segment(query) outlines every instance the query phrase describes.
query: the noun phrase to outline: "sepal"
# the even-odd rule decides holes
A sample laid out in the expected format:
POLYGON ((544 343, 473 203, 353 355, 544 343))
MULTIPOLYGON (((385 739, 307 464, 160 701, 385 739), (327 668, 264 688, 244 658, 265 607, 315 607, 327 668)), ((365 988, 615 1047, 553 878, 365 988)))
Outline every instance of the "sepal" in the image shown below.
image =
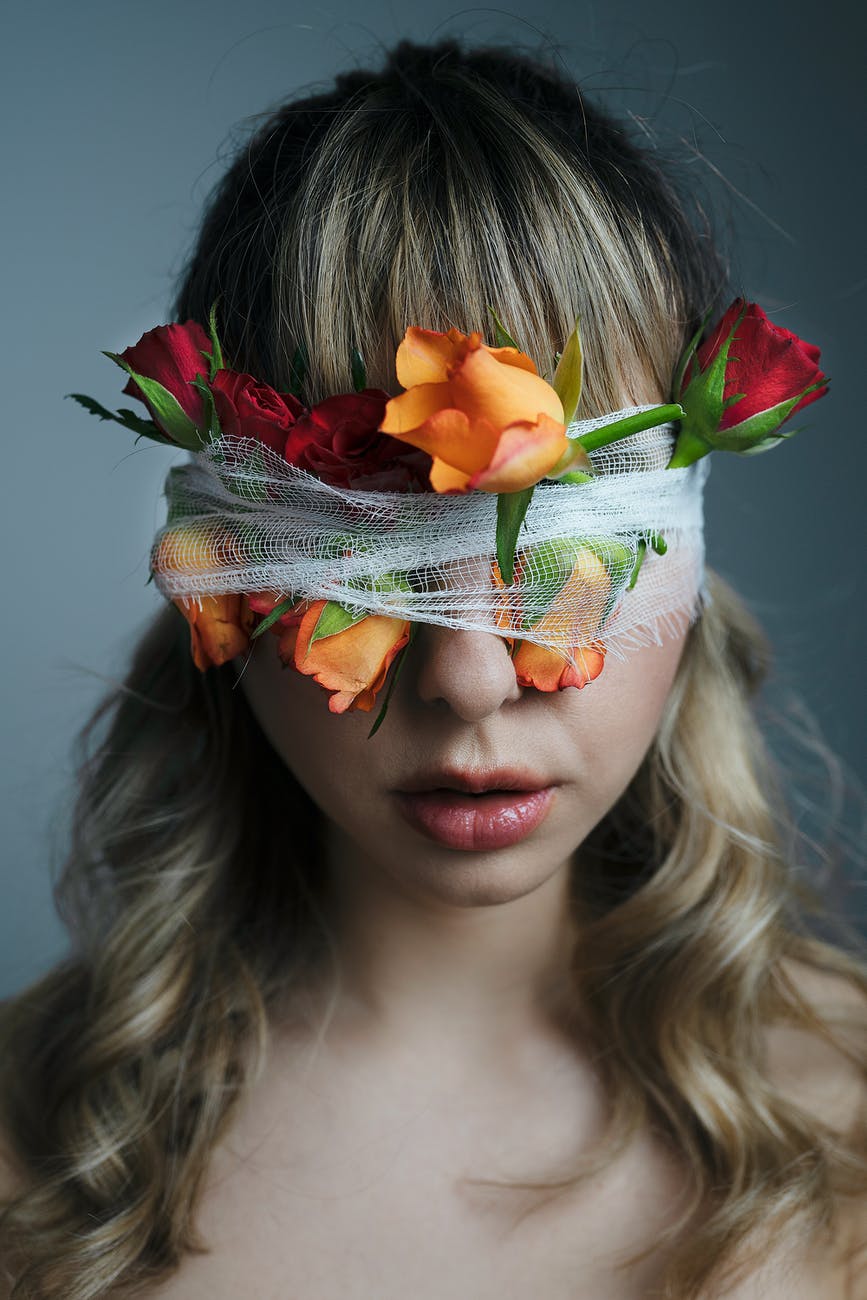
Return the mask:
POLYGON ((489 306, 488 309, 492 317, 494 325, 495 346, 500 347, 510 347, 520 351, 518 345, 505 328, 493 307, 489 306))
MULTIPOLYGON (((562 353, 559 357, 552 381, 552 386, 563 404, 564 412, 564 421, 567 425, 573 420, 581 395, 583 379, 583 355, 580 337, 579 318, 576 322, 562 353)), ((554 472, 551 477, 557 477, 554 472)))
POLYGON ((204 354, 209 363, 209 382, 213 382, 217 372, 225 367, 222 350, 219 340, 216 325, 216 315, 217 301, 215 301, 210 308, 208 324, 208 329, 212 350, 210 354, 204 354))
POLYGON ((189 450, 201 450, 204 440, 196 426, 183 410, 175 397, 157 381, 138 374, 120 355, 109 351, 103 351, 106 356, 127 372, 140 389, 154 413, 156 422, 175 444, 189 450))

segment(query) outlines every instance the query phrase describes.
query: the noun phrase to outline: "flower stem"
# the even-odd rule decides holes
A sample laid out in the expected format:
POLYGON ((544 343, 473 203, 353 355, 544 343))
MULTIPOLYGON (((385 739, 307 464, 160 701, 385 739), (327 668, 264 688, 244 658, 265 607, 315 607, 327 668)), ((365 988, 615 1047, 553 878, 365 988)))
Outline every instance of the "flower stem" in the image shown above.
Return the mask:
POLYGON ((592 452, 640 431, 673 421, 683 420, 685 412, 679 404, 673 403, 655 407, 590 431, 580 436, 576 439, 587 452, 592 452))

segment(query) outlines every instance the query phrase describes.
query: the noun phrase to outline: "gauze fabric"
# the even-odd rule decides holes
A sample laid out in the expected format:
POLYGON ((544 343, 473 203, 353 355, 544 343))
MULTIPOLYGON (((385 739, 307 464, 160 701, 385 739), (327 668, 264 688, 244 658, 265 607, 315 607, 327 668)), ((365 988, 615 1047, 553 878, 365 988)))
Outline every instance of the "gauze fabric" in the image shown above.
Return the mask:
MULTIPOLYGON (((258 441, 223 436, 170 472, 167 482, 168 522, 155 539, 151 562, 157 586, 167 598, 197 599, 210 594, 269 591, 300 598, 333 600, 353 610, 530 640, 571 657, 573 649, 601 641, 617 658, 683 627, 697 615, 704 597, 703 490, 708 468, 707 457, 684 469, 666 469, 673 445, 673 425, 660 425, 590 453, 595 478, 579 485, 544 480, 537 486, 518 539, 514 582, 504 589, 496 564, 496 496, 479 491, 460 495, 359 491, 334 487, 289 464, 258 441), (668 551, 659 555, 648 545, 635 586, 628 590, 638 554, 655 534, 663 537, 668 551)), ((574 422, 566 431, 571 438, 648 407, 633 407, 592 420, 574 422)))

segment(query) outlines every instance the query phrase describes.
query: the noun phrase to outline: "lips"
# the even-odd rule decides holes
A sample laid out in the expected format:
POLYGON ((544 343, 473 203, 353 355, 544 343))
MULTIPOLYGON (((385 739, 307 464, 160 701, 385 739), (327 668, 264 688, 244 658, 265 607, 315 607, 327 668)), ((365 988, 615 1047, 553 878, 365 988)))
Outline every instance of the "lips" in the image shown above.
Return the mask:
POLYGON ((527 838, 547 816, 554 798, 555 785, 533 774, 512 770, 501 769, 494 772, 475 772, 443 771, 422 776, 407 782, 395 794, 399 810, 410 825, 427 838, 448 848, 466 851, 490 851, 511 846, 527 838))

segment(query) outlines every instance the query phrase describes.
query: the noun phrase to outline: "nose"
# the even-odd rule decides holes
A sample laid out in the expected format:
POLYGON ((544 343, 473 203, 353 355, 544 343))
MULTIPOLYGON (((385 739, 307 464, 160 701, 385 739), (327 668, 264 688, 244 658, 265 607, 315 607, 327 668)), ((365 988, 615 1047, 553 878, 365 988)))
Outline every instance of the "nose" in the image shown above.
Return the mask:
POLYGON ((415 688, 419 699, 429 705, 444 705, 465 721, 477 722, 494 713, 505 703, 517 700, 522 696, 506 640, 492 633, 451 628, 421 623, 417 628, 411 655, 415 662, 415 688))

